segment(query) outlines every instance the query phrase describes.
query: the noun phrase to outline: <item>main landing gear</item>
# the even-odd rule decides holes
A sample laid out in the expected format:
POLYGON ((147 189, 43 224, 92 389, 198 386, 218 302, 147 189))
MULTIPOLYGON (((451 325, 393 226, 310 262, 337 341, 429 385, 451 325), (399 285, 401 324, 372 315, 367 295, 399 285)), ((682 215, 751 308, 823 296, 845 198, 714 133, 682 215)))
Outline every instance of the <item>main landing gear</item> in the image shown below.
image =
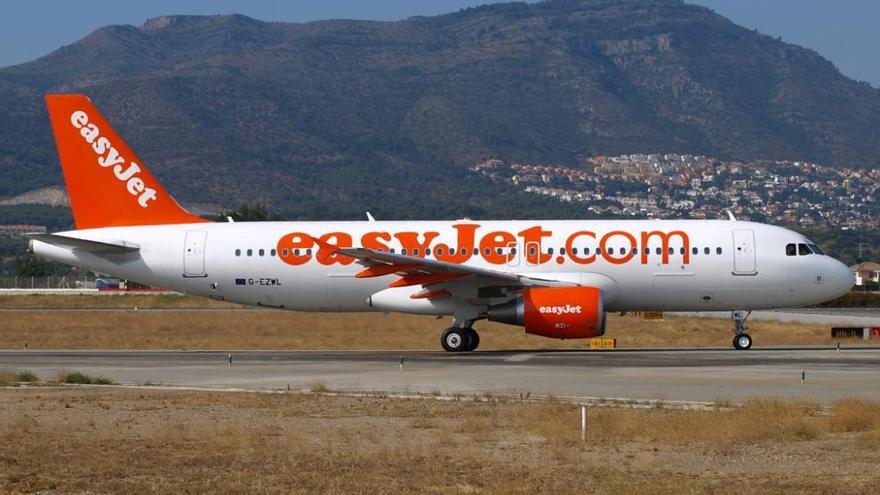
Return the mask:
POLYGON ((746 321, 752 311, 737 310, 732 312, 732 317, 735 324, 735 335, 733 341, 734 348, 738 350, 747 350, 751 348, 752 344, 752 339, 750 335, 746 333, 746 321))
POLYGON ((463 328, 453 327, 446 329, 441 336, 441 344, 444 350, 448 352, 469 352, 475 350, 478 346, 480 341, 479 334, 473 328, 468 326, 463 328))

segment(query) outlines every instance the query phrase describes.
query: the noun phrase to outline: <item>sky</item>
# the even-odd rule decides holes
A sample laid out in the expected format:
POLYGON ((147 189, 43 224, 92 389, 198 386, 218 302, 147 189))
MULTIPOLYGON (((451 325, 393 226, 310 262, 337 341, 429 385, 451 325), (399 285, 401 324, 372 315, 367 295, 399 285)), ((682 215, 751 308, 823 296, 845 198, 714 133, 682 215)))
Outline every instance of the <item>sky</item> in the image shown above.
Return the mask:
MULTIPOLYGON (((465 7, 493 2, 489 0, 176 0, 156 0, 132 2, 116 0, 29 0, 4 2, 0 10, 0 67, 26 62, 35 59, 83 37, 97 28, 111 24, 139 25, 149 18, 172 14, 218 14, 241 13, 260 20, 298 22, 325 19, 397 20, 416 15, 434 15, 451 12, 465 7)), ((686 0, 690 2, 709 7, 740 25, 814 50, 832 61, 845 75, 880 88, 880 57, 875 53, 880 44, 880 0, 686 0)))

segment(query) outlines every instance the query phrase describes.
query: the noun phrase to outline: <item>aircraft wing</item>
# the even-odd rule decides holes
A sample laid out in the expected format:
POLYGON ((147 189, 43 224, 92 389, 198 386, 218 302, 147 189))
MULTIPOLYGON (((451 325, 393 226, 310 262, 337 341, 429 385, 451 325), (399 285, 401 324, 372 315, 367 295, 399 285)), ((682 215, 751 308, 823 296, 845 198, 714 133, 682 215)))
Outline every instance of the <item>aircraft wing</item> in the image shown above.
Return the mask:
POLYGON ((564 286, 577 284, 542 279, 519 274, 441 261, 437 260, 391 253, 364 248, 343 248, 324 246, 328 248, 332 248, 333 252, 356 259, 365 269, 355 275, 358 279, 389 275, 398 275, 399 279, 391 283, 388 287, 402 287, 418 285, 426 287, 456 280, 468 280, 485 283, 487 285, 502 285, 510 287, 545 286, 564 286))
POLYGON ((56 234, 40 233, 35 233, 31 234, 24 234, 25 237, 36 240, 67 249, 101 255, 131 253, 139 250, 140 246, 136 244, 124 241, 96 241, 56 234))

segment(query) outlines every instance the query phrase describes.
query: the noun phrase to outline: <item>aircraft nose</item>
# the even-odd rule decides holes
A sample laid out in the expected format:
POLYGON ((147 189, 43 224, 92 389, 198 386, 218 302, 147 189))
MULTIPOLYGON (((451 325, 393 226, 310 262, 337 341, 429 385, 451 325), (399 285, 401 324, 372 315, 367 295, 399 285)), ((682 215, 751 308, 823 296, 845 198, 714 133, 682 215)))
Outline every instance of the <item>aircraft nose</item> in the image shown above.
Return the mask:
POLYGON ((855 284, 855 277, 851 270, 844 264, 837 260, 833 260, 833 265, 829 271, 831 286, 836 292, 838 297, 849 292, 855 284))

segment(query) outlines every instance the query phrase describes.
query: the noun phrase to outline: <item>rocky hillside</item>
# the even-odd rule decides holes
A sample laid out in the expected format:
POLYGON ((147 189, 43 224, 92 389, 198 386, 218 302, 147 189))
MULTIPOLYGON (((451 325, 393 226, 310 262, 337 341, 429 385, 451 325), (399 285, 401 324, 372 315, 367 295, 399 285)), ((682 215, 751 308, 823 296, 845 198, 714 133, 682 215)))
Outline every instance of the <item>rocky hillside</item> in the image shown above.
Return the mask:
POLYGON ((849 79, 816 53, 743 28, 705 8, 670 0, 550 0, 538 3, 495 4, 437 17, 419 17, 397 22, 325 21, 302 24, 268 23, 241 16, 161 17, 139 26, 109 26, 33 62, 0 70, 0 198, 62 182, 42 98, 46 92, 85 92, 181 201, 225 205, 261 200, 293 217, 345 217, 369 208, 389 217, 478 215, 531 216, 566 207, 549 200, 514 193, 466 170, 476 162, 490 157, 580 166, 587 155, 643 152, 687 152, 739 159, 802 159, 845 166, 876 167, 880 153, 880 90, 849 79))

